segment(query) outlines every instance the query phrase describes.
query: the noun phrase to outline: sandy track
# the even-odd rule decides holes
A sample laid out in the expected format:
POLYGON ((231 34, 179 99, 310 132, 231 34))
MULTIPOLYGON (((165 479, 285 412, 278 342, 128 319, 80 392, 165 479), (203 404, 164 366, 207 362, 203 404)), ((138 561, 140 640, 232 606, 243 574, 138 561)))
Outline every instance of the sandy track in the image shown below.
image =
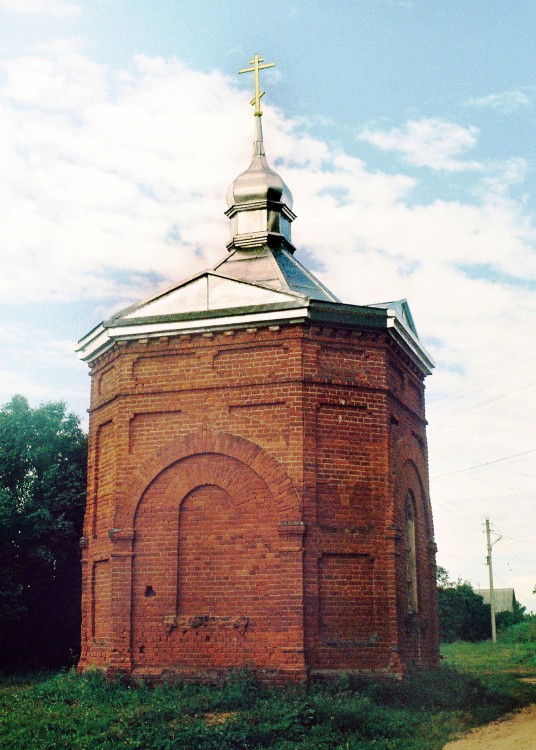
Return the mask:
POLYGON ((462 739, 447 743, 442 750, 536 750, 536 703, 518 712, 474 731, 462 739))

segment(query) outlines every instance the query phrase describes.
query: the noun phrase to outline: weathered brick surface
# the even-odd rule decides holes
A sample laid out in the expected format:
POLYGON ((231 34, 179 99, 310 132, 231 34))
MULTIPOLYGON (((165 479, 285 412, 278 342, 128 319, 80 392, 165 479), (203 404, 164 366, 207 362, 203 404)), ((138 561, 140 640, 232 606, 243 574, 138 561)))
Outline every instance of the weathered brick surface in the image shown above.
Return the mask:
POLYGON ((92 370, 87 513, 83 543, 83 620, 81 669, 93 664, 150 675, 171 674, 210 680, 229 667, 247 665, 269 680, 299 680, 311 673, 357 669, 402 673, 411 663, 438 663, 433 532, 429 500, 422 375, 385 333, 301 324, 146 340, 120 344, 99 358, 92 370), (404 505, 409 490, 414 498, 418 612, 408 610, 404 505))

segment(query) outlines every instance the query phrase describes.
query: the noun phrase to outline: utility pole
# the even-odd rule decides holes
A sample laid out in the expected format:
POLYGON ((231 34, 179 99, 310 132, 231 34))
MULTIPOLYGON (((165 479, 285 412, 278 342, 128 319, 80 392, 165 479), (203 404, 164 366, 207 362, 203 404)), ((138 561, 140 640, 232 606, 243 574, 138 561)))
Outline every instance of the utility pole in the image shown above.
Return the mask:
MULTIPOLYGON (((493 643, 496 643, 497 639, 496 628, 496 619, 495 604, 493 580, 492 555, 492 546, 490 532, 490 525, 489 518, 486 518, 485 524, 487 543, 487 558, 486 563, 488 567, 489 571, 490 598, 491 616, 492 638, 493 643)), ((499 541, 503 537, 499 537, 493 544, 499 541)))

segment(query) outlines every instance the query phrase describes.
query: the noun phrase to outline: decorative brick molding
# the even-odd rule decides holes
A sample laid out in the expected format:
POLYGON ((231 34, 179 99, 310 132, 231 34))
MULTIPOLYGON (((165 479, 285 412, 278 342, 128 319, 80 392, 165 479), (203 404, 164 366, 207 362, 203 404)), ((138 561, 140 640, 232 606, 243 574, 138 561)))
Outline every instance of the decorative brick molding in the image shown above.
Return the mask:
MULTIPOLYGON (((124 489, 125 504, 120 517, 116 517, 117 526, 133 527, 138 503, 145 489, 165 470, 186 458, 198 455, 223 455, 234 459, 247 466, 264 479, 271 489, 279 518, 291 520, 301 515, 301 502, 297 492, 281 464, 259 446, 242 437, 214 430, 206 426, 161 449, 152 457, 147 457, 143 464, 134 474, 124 489)), ((171 492, 185 495, 188 489, 194 489, 195 482, 205 483, 203 476, 195 477, 179 477, 171 492)))

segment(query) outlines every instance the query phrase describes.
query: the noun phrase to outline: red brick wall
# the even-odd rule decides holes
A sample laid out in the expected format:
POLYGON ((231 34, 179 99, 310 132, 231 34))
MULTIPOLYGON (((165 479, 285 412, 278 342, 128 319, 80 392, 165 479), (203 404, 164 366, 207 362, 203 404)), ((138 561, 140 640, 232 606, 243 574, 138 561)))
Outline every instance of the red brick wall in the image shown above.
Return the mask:
POLYGON ((230 666, 248 665, 270 679, 303 679, 308 672, 356 669, 376 669, 399 672, 412 662, 437 663, 437 627, 433 533, 429 501, 422 375, 384 332, 291 325, 166 338, 119 345, 98 360, 92 371, 88 505, 83 550, 83 647, 81 667, 93 664, 151 674, 169 671, 207 679, 230 666), (408 616, 404 540, 404 499, 409 488, 415 496, 419 613, 408 616))

